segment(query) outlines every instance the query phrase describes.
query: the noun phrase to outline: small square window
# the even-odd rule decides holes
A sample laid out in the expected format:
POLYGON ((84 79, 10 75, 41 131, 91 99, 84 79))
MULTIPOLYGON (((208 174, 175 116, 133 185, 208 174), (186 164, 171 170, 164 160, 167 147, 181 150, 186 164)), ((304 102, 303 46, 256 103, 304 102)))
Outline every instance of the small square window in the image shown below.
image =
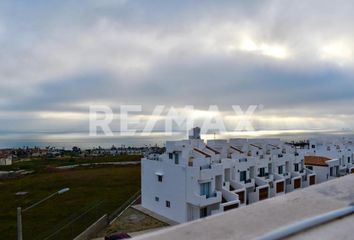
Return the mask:
POLYGON ((155 201, 158 202, 159 202, 159 197, 155 196, 155 201))
POLYGON ((170 208, 170 201, 166 201, 166 207, 170 208))
POLYGON ((162 175, 158 175, 158 181, 161 182, 162 182, 163 176, 162 175))

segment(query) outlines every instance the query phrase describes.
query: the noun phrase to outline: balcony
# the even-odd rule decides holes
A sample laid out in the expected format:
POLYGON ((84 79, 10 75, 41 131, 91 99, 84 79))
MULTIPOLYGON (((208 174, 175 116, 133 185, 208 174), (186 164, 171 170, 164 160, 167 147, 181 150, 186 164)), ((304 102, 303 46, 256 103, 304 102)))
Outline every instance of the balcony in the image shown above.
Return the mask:
POLYGON ((247 158, 240 158, 239 160, 240 164, 242 162, 247 162, 247 158))
POLYGON ((224 188, 222 190, 222 199, 221 206, 225 212, 226 211, 236 208, 238 208, 240 204, 240 199, 239 201, 238 195, 233 192, 230 191, 224 188))
POLYGON ((214 165, 208 165, 201 167, 200 168, 199 176, 198 180, 209 180, 213 178, 215 178, 216 175, 221 175, 223 171, 222 165, 221 164, 218 164, 214 165))
POLYGON ((244 181, 244 184, 246 188, 253 187, 255 184, 255 180, 253 179, 248 179, 244 181))
POLYGON ((269 183, 270 182, 274 180, 274 175, 272 174, 266 173, 263 175, 259 174, 258 177, 259 178, 264 180, 269 183))
MULTIPOLYGON (((236 182, 232 180, 230 182, 230 189, 233 193, 238 194, 238 192, 245 192, 246 190, 246 186, 244 184, 236 182)), ((254 179, 252 179, 251 183, 253 182, 254 185, 254 179)))
MULTIPOLYGON (((212 193, 205 195, 206 197, 206 199, 211 198, 217 197, 217 193, 215 192, 213 193, 212 193)), ((204 195, 203 194, 203 196, 204 196, 204 195)))
POLYGON ((209 164, 201 166, 200 165, 200 170, 209 169, 211 169, 211 165, 209 164))
POLYGON ((289 178, 290 177, 290 173, 287 172, 282 174, 284 178, 289 178))
POLYGON ((196 194, 189 196, 187 196, 187 202, 195 206, 203 207, 214 204, 219 203, 222 201, 222 194, 220 191, 216 191, 207 195, 200 195, 196 194))

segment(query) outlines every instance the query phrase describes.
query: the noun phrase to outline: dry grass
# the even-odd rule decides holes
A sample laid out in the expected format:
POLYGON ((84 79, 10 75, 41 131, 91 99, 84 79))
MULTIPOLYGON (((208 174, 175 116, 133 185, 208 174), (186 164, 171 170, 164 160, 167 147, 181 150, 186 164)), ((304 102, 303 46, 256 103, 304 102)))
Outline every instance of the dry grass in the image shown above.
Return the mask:
POLYGON ((76 218, 88 209, 96 205, 92 210, 69 226, 64 228, 50 239, 71 239, 76 236, 105 213, 109 213, 113 211, 140 189, 140 166, 122 166, 116 167, 113 166, 109 167, 104 167, 48 172, 42 172, 16 179, 0 180, 0 239, 16 239, 16 207, 20 206, 26 207, 65 187, 69 187, 71 190, 65 194, 56 196, 23 214, 24 239, 43 239, 64 226, 70 221, 76 218), (15 193, 22 191, 29 192, 24 196, 15 196, 15 193))
POLYGON ((158 220, 139 211, 133 208, 129 208, 110 226, 104 231, 101 234, 101 236, 107 235, 118 232, 125 232, 125 233, 141 231, 168 226, 167 224, 158 220))

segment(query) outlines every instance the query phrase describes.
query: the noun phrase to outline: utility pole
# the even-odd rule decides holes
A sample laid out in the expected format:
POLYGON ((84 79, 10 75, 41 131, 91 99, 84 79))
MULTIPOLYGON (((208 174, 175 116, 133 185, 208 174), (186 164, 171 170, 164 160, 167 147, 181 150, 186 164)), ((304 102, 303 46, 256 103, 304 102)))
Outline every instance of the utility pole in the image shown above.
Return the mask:
POLYGON ((18 207, 17 210, 17 240, 21 240, 23 239, 22 234, 22 211, 21 207, 18 207))
POLYGON ((70 190, 69 188, 64 188, 52 194, 36 203, 24 209, 23 211, 21 207, 18 207, 17 210, 17 240, 23 240, 22 223, 22 212, 24 212, 34 207, 51 198, 56 195, 60 195, 70 190))

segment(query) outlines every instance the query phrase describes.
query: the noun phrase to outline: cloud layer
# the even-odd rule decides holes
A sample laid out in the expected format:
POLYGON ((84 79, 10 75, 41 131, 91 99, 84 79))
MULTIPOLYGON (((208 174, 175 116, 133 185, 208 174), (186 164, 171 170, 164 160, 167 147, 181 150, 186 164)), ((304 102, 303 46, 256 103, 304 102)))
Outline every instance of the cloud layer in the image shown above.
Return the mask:
POLYGON ((0 131, 30 131, 45 130, 49 131, 78 129, 83 131, 87 129, 87 112, 90 104, 107 104, 117 110, 121 104, 143 104, 147 115, 156 104, 180 106, 191 105, 206 110, 209 105, 216 104, 226 112, 235 104, 246 106, 253 104, 263 104, 265 109, 258 115, 275 119, 273 124, 265 122, 259 125, 265 128, 332 128, 353 127, 354 78, 354 33, 352 29, 354 5, 350 1, 340 0, 335 2, 315 0, 230 1, 132 1, 128 0, 48 1, 1 1, 0 6, 0 42, 2 49, 0 56, 0 131), (288 118, 299 119, 291 125, 288 118), (56 120, 54 125, 48 116, 56 120))

